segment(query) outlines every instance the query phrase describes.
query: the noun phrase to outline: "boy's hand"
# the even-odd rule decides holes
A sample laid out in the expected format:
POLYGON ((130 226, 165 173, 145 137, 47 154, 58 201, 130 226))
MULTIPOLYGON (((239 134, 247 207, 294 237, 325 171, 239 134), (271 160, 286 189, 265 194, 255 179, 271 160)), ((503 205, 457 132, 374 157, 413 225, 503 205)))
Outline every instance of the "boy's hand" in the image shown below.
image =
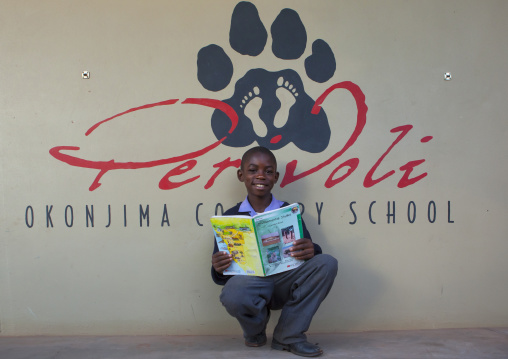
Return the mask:
POLYGON ((307 238, 303 238, 297 240, 293 242, 293 246, 289 249, 291 253, 291 256, 297 259, 303 260, 310 259, 314 256, 314 246, 311 240, 307 238))
POLYGON ((219 251, 212 255, 212 265, 216 272, 222 274, 224 270, 228 268, 231 264, 233 259, 231 254, 227 253, 229 252, 223 252, 219 251))

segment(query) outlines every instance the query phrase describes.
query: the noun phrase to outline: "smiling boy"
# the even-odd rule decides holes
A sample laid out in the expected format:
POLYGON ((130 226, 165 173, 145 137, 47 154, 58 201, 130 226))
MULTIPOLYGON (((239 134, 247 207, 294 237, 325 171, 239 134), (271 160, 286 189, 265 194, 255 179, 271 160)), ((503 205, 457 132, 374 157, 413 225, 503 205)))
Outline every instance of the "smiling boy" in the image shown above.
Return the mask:
MULTIPOLYGON (((266 328, 270 315, 270 310, 281 310, 280 318, 274 330, 271 348, 279 350, 285 350, 301 356, 311 357, 320 356, 323 352, 318 346, 308 342, 305 334, 316 311, 330 290, 337 272, 337 260, 331 256, 323 254, 320 246, 312 242, 310 235, 303 222, 303 238, 295 240, 290 250, 291 256, 295 258, 305 260, 305 263, 293 270, 265 277, 246 276, 242 275, 232 276, 223 275, 223 271, 231 265, 233 258, 228 252, 219 252, 216 242, 212 258, 212 277, 215 283, 224 286, 219 298, 229 314, 238 320, 244 332, 245 344, 250 347, 260 347, 267 343, 266 328)), ((276 159, 271 151, 263 147, 254 147, 244 153, 240 168, 237 172, 238 179, 245 184, 247 195, 246 199, 224 213, 224 215, 254 215, 289 205, 289 203, 277 200, 270 192, 279 179, 276 159)))

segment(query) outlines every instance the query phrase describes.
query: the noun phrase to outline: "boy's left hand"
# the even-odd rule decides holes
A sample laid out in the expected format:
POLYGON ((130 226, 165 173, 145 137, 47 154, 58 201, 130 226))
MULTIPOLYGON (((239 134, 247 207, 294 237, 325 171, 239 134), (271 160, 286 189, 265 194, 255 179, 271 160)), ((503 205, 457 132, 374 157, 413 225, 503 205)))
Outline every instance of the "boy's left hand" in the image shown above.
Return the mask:
POLYGON ((293 258, 302 260, 311 259, 314 255, 314 246, 311 240, 307 238, 303 238, 297 240, 293 242, 293 246, 289 249, 293 258))

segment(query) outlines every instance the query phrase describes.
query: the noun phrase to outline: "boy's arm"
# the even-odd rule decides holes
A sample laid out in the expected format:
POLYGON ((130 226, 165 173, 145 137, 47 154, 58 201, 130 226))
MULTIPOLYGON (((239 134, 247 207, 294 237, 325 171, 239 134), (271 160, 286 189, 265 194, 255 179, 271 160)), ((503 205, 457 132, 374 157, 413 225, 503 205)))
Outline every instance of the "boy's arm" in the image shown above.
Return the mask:
POLYGON ((211 275, 214 282, 219 285, 225 285, 227 281, 231 276, 227 276, 216 272, 212 265, 211 270, 211 275))
MULTIPOLYGON (((306 226, 304 221, 302 217, 302 224, 303 234, 303 238, 306 238, 312 241, 311 235, 310 234, 306 227, 306 226)), ((320 246, 317 244, 313 242, 312 243, 314 247, 314 255, 322 254, 322 250, 320 246)))
POLYGON ((214 282, 219 285, 225 285, 227 281, 231 276, 226 276, 221 273, 231 264, 232 259, 229 254, 226 255, 220 254, 225 252, 219 252, 217 244, 214 238, 214 250, 212 256, 211 276, 214 282), (225 266, 226 263, 223 260, 228 259, 224 257, 230 257, 229 263, 225 266), (216 268, 219 270, 217 272, 216 268))
POLYGON ((301 238, 293 242, 293 246, 289 250, 293 258, 300 260, 307 260, 312 258, 316 255, 315 250, 314 244, 310 239, 306 238, 301 238))
MULTIPOLYGON (((223 270, 220 272, 218 272, 215 267, 214 262, 214 257, 219 250, 215 238, 213 239, 214 245, 214 249, 212 254, 212 258, 211 275, 214 282, 219 285, 225 285, 226 283, 231 277, 230 275, 223 275, 222 273, 229 265, 225 268, 219 267, 218 268, 223 270)), ((223 215, 235 215, 239 214, 248 215, 248 213, 241 213, 237 210, 240 206, 241 202, 240 201, 237 205, 227 210, 223 215)), ((215 261, 217 261, 217 258, 215 258, 215 261)), ((232 258, 231 259, 230 263, 231 265, 232 258)))
POLYGON ((316 255, 322 254, 322 250, 320 246, 312 241, 309 231, 307 229, 303 219, 302 220, 303 238, 293 241, 294 245, 290 249, 292 258, 303 260, 307 260, 310 259, 316 255))
POLYGON ((212 255, 212 266, 215 271, 219 274, 223 274, 224 270, 226 270, 231 264, 233 259, 231 254, 227 252, 217 252, 212 255))
MULTIPOLYGON (((314 247, 314 252, 312 256, 320 254, 322 254, 322 250, 320 246, 312 241, 311 235, 310 234, 308 230, 302 216, 302 224, 303 234, 302 238, 306 238, 313 242, 312 243, 314 247)), ((281 206, 284 207, 291 205, 287 202, 286 202, 281 206)))

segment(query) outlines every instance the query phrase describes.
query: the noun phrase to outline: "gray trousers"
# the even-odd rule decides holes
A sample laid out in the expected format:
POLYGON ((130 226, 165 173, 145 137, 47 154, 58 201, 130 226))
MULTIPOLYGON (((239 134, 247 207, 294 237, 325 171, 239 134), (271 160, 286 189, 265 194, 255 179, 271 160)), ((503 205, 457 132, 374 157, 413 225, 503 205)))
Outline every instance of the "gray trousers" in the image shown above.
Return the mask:
POLYGON ((325 254, 319 254, 308 260, 299 267, 293 270, 266 277, 261 277, 238 275, 229 279, 221 292, 220 299, 228 313, 238 320, 244 332, 244 337, 252 336, 260 333, 265 330, 269 317, 269 313, 271 309, 277 310, 282 309, 279 321, 274 330, 273 338, 284 344, 288 344, 305 341, 306 337, 305 333, 309 328, 312 318, 331 288, 337 273, 337 260, 332 256, 325 254))

